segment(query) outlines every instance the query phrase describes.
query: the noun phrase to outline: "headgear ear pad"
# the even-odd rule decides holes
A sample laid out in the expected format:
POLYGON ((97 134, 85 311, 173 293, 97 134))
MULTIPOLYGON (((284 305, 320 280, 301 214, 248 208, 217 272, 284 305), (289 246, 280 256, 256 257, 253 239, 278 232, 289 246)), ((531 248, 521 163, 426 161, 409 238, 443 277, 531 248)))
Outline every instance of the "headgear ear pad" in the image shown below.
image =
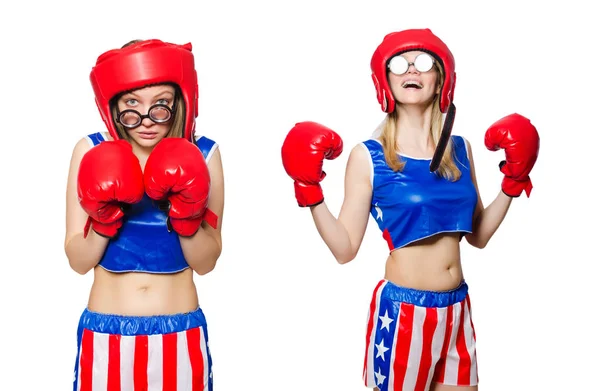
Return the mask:
POLYGON ((184 137, 193 142, 195 126, 195 119, 198 114, 198 90, 197 77, 191 43, 180 45, 168 43, 158 40, 146 40, 118 49, 111 50, 100 55, 90 74, 90 80, 94 91, 96 103, 102 118, 114 140, 119 138, 111 113, 110 106, 111 99, 121 93, 150 85, 168 83, 176 84, 180 89, 185 106, 185 122, 184 137))

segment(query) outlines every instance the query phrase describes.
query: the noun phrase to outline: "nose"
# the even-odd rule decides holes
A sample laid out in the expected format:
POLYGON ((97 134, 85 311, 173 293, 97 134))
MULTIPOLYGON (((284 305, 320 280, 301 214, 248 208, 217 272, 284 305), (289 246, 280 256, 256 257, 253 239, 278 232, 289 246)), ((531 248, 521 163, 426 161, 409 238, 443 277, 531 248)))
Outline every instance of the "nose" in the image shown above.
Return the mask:
POLYGON ((140 109, 144 110, 141 112, 146 113, 142 116, 142 120, 141 125, 146 126, 144 127, 149 127, 153 125, 154 125, 154 123, 149 117, 148 108, 144 107, 140 109))
POLYGON ((154 125, 154 123, 150 118, 146 117, 142 119, 141 125, 146 126, 144 127, 149 127, 153 125, 154 125))
POLYGON ((409 62, 408 66, 407 73, 419 73, 415 66, 414 61, 413 62, 409 62))

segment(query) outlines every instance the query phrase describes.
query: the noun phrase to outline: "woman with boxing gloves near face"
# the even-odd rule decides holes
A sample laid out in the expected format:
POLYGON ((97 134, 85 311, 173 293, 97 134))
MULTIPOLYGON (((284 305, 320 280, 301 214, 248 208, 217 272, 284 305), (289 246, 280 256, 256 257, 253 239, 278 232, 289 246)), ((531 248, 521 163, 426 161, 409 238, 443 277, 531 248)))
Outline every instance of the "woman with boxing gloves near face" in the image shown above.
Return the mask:
POLYGON ((294 181, 296 199, 300 207, 309 207, 319 233, 339 263, 344 264, 355 258, 365 233, 370 213, 379 227, 390 252, 386 262, 384 278, 376 284, 372 297, 367 325, 363 376, 366 386, 383 391, 477 390, 478 380, 474 330, 467 284, 462 273, 459 244, 462 238, 477 248, 484 248, 503 220, 514 198, 531 191, 529 174, 536 160, 539 146, 539 135, 529 120, 517 114, 510 115, 493 124, 485 133, 485 146, 491 150, 505 149, 506 159, 500 164, 504 176, 497 198, 484 209, 479 194, 470 143, 464 138, 451 133, 455 110, 452 100, 455 81, 454 59, 448 47, 428 29, 414 29, 387 34, 371 58, 372 75, 379 103, 387 116, 372 138, 355 146, 350 153, 345 176, 345 196, 338 219, 328 210, 320 185, 324 177, 323 159, 336 159, 344 149, 341 137, 331 129, 313 122, 298 123, 288 134, 282 146, 283 166, 294 181))
POLYGON ((94 269, 94 280, 87 307, 81 316, 77 336, 77 357, 75 366, 74 391, 165 389, 169 390, 212 390, 212 362, 209 349, 206 320, 200 308, 192 272, 202 275, 212 271, 221 252, 221 229, 224 199, 223 174, 219 148, 213 140, 195 135, 195 119, 197 115, 197 80, 191 44, 177 45, 156 40, 133 41, 119 49, 111 50, 99 56, 90 76, 98 108, 109 131, 91 134, 79 141, 74 149, 68 178, 65 250, 71 267, 82 275, 94 269))

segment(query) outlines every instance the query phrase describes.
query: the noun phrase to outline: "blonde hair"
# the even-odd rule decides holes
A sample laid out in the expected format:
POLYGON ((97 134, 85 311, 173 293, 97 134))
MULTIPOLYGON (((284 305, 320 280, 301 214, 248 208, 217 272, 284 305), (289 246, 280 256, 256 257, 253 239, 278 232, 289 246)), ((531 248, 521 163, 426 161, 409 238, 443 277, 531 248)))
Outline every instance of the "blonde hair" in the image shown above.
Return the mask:
POLYGON ((121 47, 121 49, 125 48, 136 43, 143 42, 143 40, 139 39, 136 39, 132 40, 128 42, 121 47))
MULTIPOLYGON (((398 110, 392 112, 388 113, 384 121, 381 133, 379 137, 382 142, 385 160, 389 167, 394 171, 403 171, 406 162, 399 157, 397 150, 396 136, 398 131, 396 124, 399 117, 398 110)), ((452 142, 448 142, 438 169, 435 173, 449 180, 454 181, 459 180, 461 173, 454 160, 454 150, 452 142)), ((439 142, 443 125, 443 115, 439 107, 439 94, 437 94, 433 101, 432 108, 430 135, 435 145, 439 142)), ((443 79, 443 72, 439 67, 437 62, 434 64, 438 74, 438 79, 440 86, 443 79)))

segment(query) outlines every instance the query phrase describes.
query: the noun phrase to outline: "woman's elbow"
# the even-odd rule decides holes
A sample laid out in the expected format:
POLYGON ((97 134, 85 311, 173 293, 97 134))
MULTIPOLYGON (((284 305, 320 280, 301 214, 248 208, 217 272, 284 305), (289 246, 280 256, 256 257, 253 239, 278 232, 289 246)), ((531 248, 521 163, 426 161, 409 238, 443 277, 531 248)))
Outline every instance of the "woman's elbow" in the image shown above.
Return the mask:
POLYGON ((335 258, 338 263, 338 264, 342 265, 346 264, 350 262, 356 258, 357 252, 355 251, 350 251, 340 254, 334 254, 335 258))
POLYGON ((79 262, 76 262, 75 257, 71 255, 69 250, 68 243, 65 243, 64 250, 66 256, 70 267, 72 270, 81 275, 84 275, 88 272, 82 269, 79 262))
POLYGON ((204 276, 208 274, 213 271, 216 265, 212 264, 214 265, 212 265, 208 267, 203 267, 200 269, 195 269, 195 272, 200 276, 204 276))
POLYGON ((72 270, 81 275, 86 275, 92 268, 88 267, 88 266, 81 262, 77 262, 73 259, 67 256, 69 261, 69 264, 72 270))
POLYGON ((200 261, 197 266, 193 268, 197 274, 202 276, 207 274, 211 272, 215 269, 217 262, 221 254, 221 248, 220 247, 207 259, 205 258, 200 261))
POLYGON ((213 262, 206 262, 201 265, 202 266, 196 267, 195 266, 194 270, 198 275, 203 276, 208 274, 214 270, 216 266, 216 263, 217 259, 215 259, 211 261, 213 262))
POLYGON ((470 234, 465 237, 468 243, 474 247, 480 249, 484 249, 486 246, 489 240, 484 239, 480 238, 473 234, 470 234))
POLYGON ((479 243, 475 243, 473 246, 478 249, 483 249, 487 246, 487 242, 477 242, 479 243))

